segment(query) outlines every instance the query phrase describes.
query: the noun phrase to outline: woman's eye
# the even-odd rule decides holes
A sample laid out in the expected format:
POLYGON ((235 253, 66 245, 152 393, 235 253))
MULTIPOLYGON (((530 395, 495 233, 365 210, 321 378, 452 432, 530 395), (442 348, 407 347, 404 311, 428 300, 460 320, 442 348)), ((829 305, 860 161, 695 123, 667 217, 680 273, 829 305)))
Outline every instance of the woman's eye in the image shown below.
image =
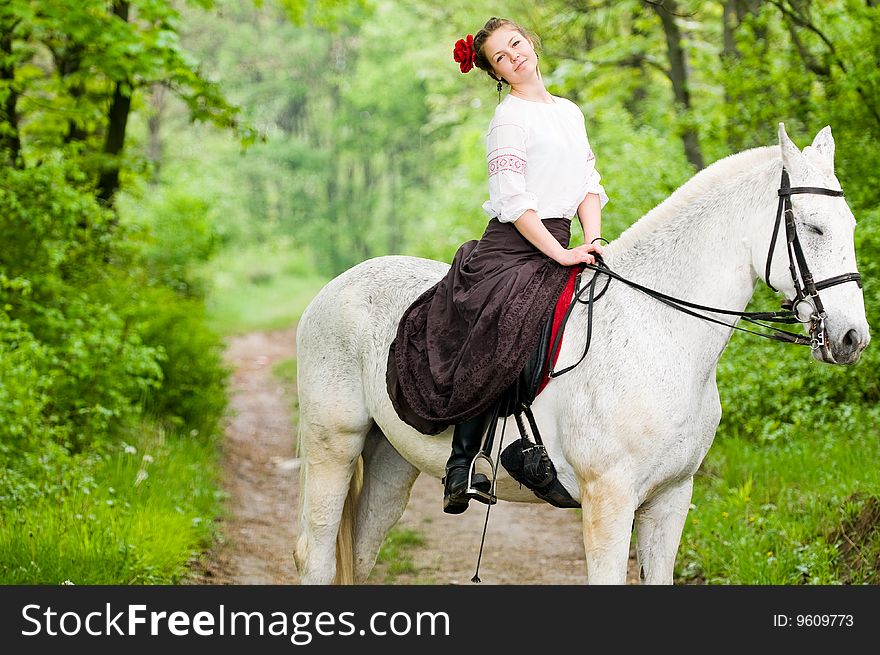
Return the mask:
POLYGON ((518 45, 521 42, 518 40, 513 43, 513 45, 514 47, 518 45))
POLYGON ((503 54, 496 59, 496 63, 499 63, 503 58, 503 54))

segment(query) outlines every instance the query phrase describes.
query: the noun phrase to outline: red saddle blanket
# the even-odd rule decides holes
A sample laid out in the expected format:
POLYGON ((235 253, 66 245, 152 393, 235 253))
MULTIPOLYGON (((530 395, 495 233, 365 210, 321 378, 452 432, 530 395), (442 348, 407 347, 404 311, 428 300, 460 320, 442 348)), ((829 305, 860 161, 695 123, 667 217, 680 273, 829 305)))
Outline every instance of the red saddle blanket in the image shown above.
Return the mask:
POLYGON ((577 277, 584 269, 583 265, 571 266, 567 282, 556 303, 552 320, 552 327, 549 341, 547 357, 547 364, 543 372, 541 381, 537 391, 536 396, 541 393, 550 380, 549 375, 549 369, 551 365, 555 366, 558 356, 559 351, 552 352, 553 345, 562 326, 563 319, 571 303, 574 296, 577 277))

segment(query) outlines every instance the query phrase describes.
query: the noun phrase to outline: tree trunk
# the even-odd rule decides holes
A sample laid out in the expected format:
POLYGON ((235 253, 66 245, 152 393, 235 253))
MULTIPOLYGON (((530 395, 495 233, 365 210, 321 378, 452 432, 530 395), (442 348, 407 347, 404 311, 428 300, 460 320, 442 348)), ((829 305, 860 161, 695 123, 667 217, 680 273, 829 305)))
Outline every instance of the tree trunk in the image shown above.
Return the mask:
MULTIPOLYGON (((720 56, 722 69, 728 73, 733 72, 739 68, 742 54, 736 43, 736 33, 749 12, 753 10, 754 0, 724 0, 722 17, 723 31, 723 46, 720 56)), ((741 138, 733 136, 736 132, 736 115, 726 114, 725 119, 727 126, 725 139, 729 150, 736 151, 742 148, 741 138)), ((725 106, 733 107, 739 104, 742 99, 737 95, 731 93, 731 86, 729 77, 726 73, 722 78, 725 106)))
POLYGON ((156 184, 159 180, 163 154, 163 146, 161 136, 161 128, 162 112, 165 105, 165 87, 160 84, 154 84, 150 98, 151 113, 148 119, 148 159, 151 164, 151 173, 150 180, 151 184, 156 184))
POLYGON ((379 195, 380 179, 375 173, 375 169, 371 154, 365 154, 363 164, 363 186, 359 197, 366 201, 364 210, 356 217, 356 222, 352 227, 352 231, 355 236, 356 249, 361 255, 361 260, 366 260, 371 256, 372 242, 367 238, 371 230, 362 228, 365 222, 370 226, 376 225, 379 217, 376 217, 377 199, 379 195))
MULTIPOLYGON (((636 53, 622 61, 621 65, 638 71, 636 84, 631 95, 624 100, 624 105, 628 112, 635 117, 640 117, 644 115, 643 105, 648 95, 647 75, 645 73, 645 53, 636 53)), ((644 8, 640 5, 634 5, 631 35, 641 38, 646 37, 646 31, 639 26, 639 19, 644 15, 644 8)))
POLYGON ((725 0, 723 6, 723 12, 722 16, 723 26, 723 41, 722 60, 727 59, 739 59, 741 55, 735 43, 735 30, 739 23, 738 12, 739 14, 738 0, 725 0))
POLYGON ((390 176, 389 183, 389 202, 387 220, 388 228, 388 254, 399 254, 403 240, 402 226, 399 220, 399 214, 397 205, 399 198, 400 174, 400 167, 399 152, 395 149, 389 154, 388 175, 390 176))
MULTIPOLYGON (((114 85, 114 91, 108 117, 108 125, 104 148, 104 152, 108 159, 102 170, 98 185, 98 199, 109 205, 119 186, 120 164, 120 156, 124 148, 127 123, 131 108, 131 97, 132 89, 129 80, 119 80, 114 85)), ((124 21, 128 22, 129 4, 126 0, 116 0, 113 5, 113 13, 124 21)))
POLYGON ((24 163, 18 125, 17 106, 18 94, 14 85, 15 71, 12 47, 13 38, 12 34, 15 21, 10 20, 8 16, 3 16, 2 30, 0 30, 0 87, 8 90, 6 97, 0 105, 0 163, 17 168, 24 168, 24 163))
MULTIPOLYGON (((326 214, 331 224, 330 228, 327 232, 325 242, 320 244, 320 253, 328 256, 328 264, 322 269, 335 275, 341 272, 344 268, 341 264, 341 240, 339 215, 344 204, 343 191, 340 182, 343 176, 343 166, 338 147, 338 141, 335 131, 331 131, 321 145, 328 154, 327 171, 325 188, 326 196, 326 214)), ((327 116, 332 118, 338 110, 341 103, 339 84, 334 81, 328 87, 329 104, 327 116)))
MULTIPOLYGON (((845 76, 849 76, 849 69, 847 65, 838 53, 834 44, 830 39, 809 17, 809 3, 802 7, 805 11, 801 13, 797 12, 798 8, 794 3, 790 3, 790 7, 786 6, 784 2, 777 0, 770 0, 780 11, 785 19, 788 19, 790 32, 804 64, 811 71, 821 76, 831 77, 831 64, 819 65, 802 45, 796 35, 795 26, 801 27, 815 34, 826 46, 830 60, 838 66, 845 76)), ((854 89, 861 98, 867 111, 871 114, 876 126, 880 126, 880 111, 873 101, 873 94, 869 93, 862 84, 858 83, 857 77, 854 89)))
POLYGON ((689 87, 689 80, 684 50, 682 46, 682 36, 674 14, 678 13, 675 0, 665 0, 660 4, 651 3, 660 18, 666 36, 670 73, 676 105, 676 110, 682 120, 684 127, 681 134, 687 159, 692 164, 699 170, 705 166, 699 144, 698 135, 692 124, 689 114, 691 109, 691 101, 689 87))
MULTIPOLYGON (((85 94, 85 86, 83 82, 69 83, 68 78, 73 74, 79 71, 81 67, 83 49, 81 45, 70 42, 65 39, 59 46, 55 47, 50 46, 53 56, 55 67, 64 88, 73 101, 75 106, 79 105, 79 101, 85 94)), ((77 123, 75 119, 67 119, 68 127, 67 133, 63 139, 66 144, 85 140, 88 135, 77 123)))

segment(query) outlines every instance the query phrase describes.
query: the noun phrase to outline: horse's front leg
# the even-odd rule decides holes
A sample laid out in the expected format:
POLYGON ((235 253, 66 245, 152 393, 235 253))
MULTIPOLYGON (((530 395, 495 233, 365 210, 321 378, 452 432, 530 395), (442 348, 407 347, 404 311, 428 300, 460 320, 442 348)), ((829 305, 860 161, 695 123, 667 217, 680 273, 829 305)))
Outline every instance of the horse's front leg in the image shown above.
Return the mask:
POLYGON ((682 531, 691 502, 693 478, 689 477, 666 488, 639 508, 636 515, 637 550, 640 569, 640 577, 645 584, 673 584, 673 571, 682 531))
POLYGON ((588 584, 626 584, 629 554, 634 513, 637 503, 630 484, 611 475, 581 481, 582 499, 583 530, 588 584))

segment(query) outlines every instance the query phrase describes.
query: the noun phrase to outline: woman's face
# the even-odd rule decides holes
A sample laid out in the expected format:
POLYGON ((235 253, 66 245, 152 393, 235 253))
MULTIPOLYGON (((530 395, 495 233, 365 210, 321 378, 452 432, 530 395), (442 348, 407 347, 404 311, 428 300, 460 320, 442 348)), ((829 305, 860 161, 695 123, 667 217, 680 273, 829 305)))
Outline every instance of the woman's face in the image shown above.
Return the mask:
POLYGON ((492 65, 497 77, 502 78, 512 85, 530 78, 534 76, 537 66, 537 56, 531 43, 525 36, 515 29, 507 27, 501 27, 491 34, 486 40, 483 50, 487 58, 492 65))

